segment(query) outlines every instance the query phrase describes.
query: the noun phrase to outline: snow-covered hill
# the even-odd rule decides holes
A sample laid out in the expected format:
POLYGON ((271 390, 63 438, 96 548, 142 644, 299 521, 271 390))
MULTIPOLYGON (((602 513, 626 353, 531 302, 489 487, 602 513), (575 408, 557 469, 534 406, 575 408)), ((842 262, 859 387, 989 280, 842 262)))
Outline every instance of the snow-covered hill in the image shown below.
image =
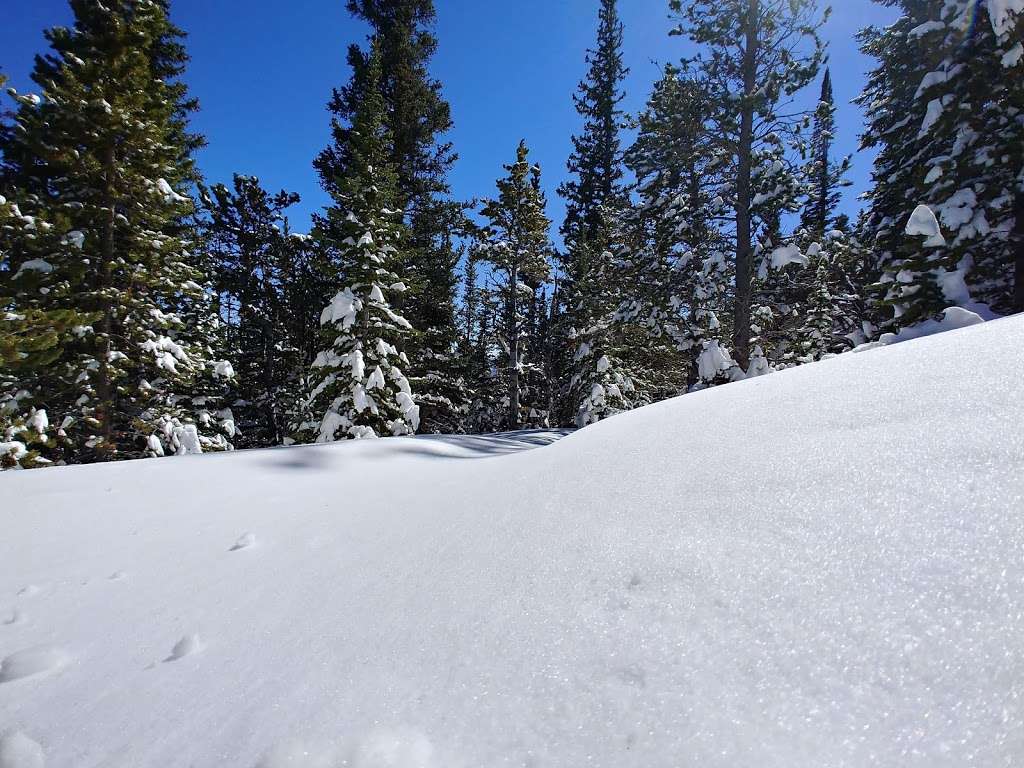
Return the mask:
POLYGON ((852 766, 1012 766, 1024 762, 1024 320, 1014 318, 841 358, 684 397, 615 418, 555 442, 557 433, 458 439, 399 439, 4 474, 0 479, 0 700, 0 766, 197 768, 582 766, 819 767, 852 766))

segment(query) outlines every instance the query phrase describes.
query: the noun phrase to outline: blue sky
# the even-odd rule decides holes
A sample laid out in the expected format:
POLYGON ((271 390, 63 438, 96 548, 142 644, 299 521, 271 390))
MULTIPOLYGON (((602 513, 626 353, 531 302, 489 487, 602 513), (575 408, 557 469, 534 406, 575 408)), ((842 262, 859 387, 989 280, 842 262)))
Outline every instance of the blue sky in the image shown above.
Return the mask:
MULTIPOLYGON (((257 175, 270 190, 285 188, 302 194, 303 202, 291 210, 295 230, 305 230, 311 213, 326 204, 310 162, 329 139, 329 117, 325 107, 332 88, 348 79, 345 53, 348 43, 364 39, 365 29, 347 16, 342 0, 172 0, 172 18, 189 33, 188 47, 192 61, 185 78, 202 105, 193 125, 210 142, 198 160, 209 182, 229 181, 233 172, 257 175)), ((461 157, 450 177, 455 196, 464 199, 491 195, 502 164, 512 160, 519 138, 527 139, 534 159, 542 164, 555 230, 563 212, 555 190, 564 176, 571 135, 580 125, 570 97, 585 71, 584 51, 595 39, 597 0, 437 0, 439 46, 432 68, 452 106, 455 127, 450 137, 461 157)), ((853 34, 864 25, 891 23, 894 12, 867 0, 838 0, 826 31, 838 105, 839 153, 855 153, 861 118, 859 110, 848 102, 859 92, 871 62, 858 52, 853 34)), ((625 28, 625 58, 630 69, 625 107, 633 112, 641 108, 663 62, 675 61, 690 51, 683 38, 669 38, 668 0, 619 0, 625 28)), ((45 48, 42 29, 71 22, 66 0, 19 0, 6 9, 0 31, 0 67, 18 89, 28 89, 33 55, 45 48)), ((851 188, 843 207, 856 210, 855 196, 866 189, 870 171, 870 156, 855 156, 851 188)))

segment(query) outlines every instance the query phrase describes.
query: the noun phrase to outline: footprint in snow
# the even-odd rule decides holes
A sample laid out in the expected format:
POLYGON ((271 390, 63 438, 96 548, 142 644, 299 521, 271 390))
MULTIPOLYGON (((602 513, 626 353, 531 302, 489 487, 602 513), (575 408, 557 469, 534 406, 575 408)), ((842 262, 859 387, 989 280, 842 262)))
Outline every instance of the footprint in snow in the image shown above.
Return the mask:
POLYGON ((122 571, 116 571, 108 577, 108 580, 113 581, 121 581, 127 579, 127 574, 122 571))
POLYGON ((19 731, 12 731, 0 737, 0 768, 45 768, 45 757, 41 746, 23 733, 19 731))
POLYGON ((61 648, 48 645, 42 645, 16 652, 4 658, 0 664, 0 684, 23 678, 56 670, 61 668, 69 662, 70 658, 69 654, 61 648))
POLYGON ((229 551, 236 551, 249 548, 255 545, 256 541, 256 536, 252 533, 245 533, 240 537, 230 549, 229 551))
POLYGON ((183 637, 176 643, 172 649, 171 654, 163 662, 172 662, 199 652, 204 647, 198 634, 191 634, 183 637))
POLYGON ((38 585, 30 584, 21 589, 17 594, 18 597, 31 597, 39 593, 41 589, 38 585))
POLYGON ((16 608, 12 610, 10 617, 4 620, 3 624, 10 626, 14 626, 22 624, 27 621, 27 616, 19 609, 16 608))

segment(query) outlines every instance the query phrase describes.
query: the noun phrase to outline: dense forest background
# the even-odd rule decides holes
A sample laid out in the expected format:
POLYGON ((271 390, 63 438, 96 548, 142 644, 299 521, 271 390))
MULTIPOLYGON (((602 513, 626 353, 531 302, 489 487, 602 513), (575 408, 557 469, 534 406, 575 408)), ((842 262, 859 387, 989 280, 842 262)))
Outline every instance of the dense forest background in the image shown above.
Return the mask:
MULTIPOLYGON (((843 200, 852 161, 839 152, 834 89, 822 30, 831 12, 813 0, 668 1, 666 34, 685 43, 678 58, 663 65, 642 110, 625 109, 624 27, 615 0, 595 2, 596 33, 572 104, 577 115, 557 219, 527 139, 507 149, 508 161, 488 198, 458 200, 449 181, 459 148, 450 141, 453 113, 429 66, 439 47, 432 0, 349 0, 348 11, 370 31, 348 49, 349 74, 330 98, 331 141, 311 160, 329 202, 296 232, 289 220, 299 195, 268 189, 243 169, 228 183, 203 178, 194 159, 207 140, 191 127, 199 106, 187 91, 187 47, 166 0, 70 1, 75 25, 48 30, 49 53, 35 60, 35 92, 14 91, 0 131, 0 429, 0 462, 19 467, 424 432, 474 432, 589 423, 666 397, 765 374, 854 349, 1024 310, 1024 57, 1022 0, 884 0, 896 23, 859 32, 856 44, 875 62, 861 94, 860 149, 875 158, 862 207, 843 200)), ((523 113, 522 135, 538 116, 523 113)))

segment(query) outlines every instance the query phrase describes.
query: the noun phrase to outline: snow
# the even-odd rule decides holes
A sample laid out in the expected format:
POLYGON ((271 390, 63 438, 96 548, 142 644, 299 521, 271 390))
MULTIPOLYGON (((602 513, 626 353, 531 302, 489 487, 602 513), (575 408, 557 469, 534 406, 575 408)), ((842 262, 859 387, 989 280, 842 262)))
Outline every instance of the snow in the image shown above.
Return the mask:
POLYGON ((925 35, 935 31, 942 31, 946 26, 942 21, 929 21, 919 25, 908 32, 908 37, 912 38, 925 35))
POLYGON ((59 648, 43 645, 25 649, 11 654, 0 661, 0 683, 4 683, 57 670, 68 663, 68 654, 59 648))
POLYGON ((23 458, 27 453, 27 447, 23 442, 17 441, 0 441, 0 458, 8 455, 15 459, 23 458))
POLYGON ((219 361, 214 364, 214 375, 220 378, 229 379, 234 378, 235 372, 230 362, 226 361, 219 361))
POLYGON ((14 277, 17 278, 24 272, 33 271, 45 274, 51 273, 54 269, 52 264, 45 260, 41 259, 34 259, 23 262, 20 266, 14 277))
POLYGON ((708 382, 712 381, 720 374, 737 365, 727 351, 715 340, 708 342, 704 342, 702 351, 697 360, 698 374, 701 380, 708 382))
POLYGON ((1024 57, 1024 43, 1019 42, 1005 53, 1001 59, 1001 63, 1004 68, 1010 68, 1016 66, 1024 57))
POLYGON ((63 666, 0 684, 0 727, 40 744, 48 767, 175 768, 179 766, 421 768, 605 766, 612 768, 819 768, 823 766, 1015 766, 1024 750, 1024 433, 1024 391, 1016 360, 1024 343, 1024 317, 1015 317, 829 360, 691 394, 611 418, 559 440, 557 433, 389 439, 5 473, 0 484, 0 618, 23 609, 25 622, 0 626, 0 655, 46 646, 67 653, 63 666), (181 639, 194 636, 201 651, 163 663, 181 639), (228 551, 243 531, 256 535, 259 547, 228 551))
POLYGON ((326 325, 330 323, 340 324, 344 330, 348 330, 354 323, 358 313, 362 308, 362 301, 352 293, 351 289, 347 287, 336 295, 329 305, 324 309, 321 315, 321 325, 326 325))
POLYGON ((923 236, 927 238, 924 242, 924 247, 939 247, 945 245, 945 240, 941 233, 938 221, 933 211, 926 205, 921 204, 915 209, 907 223, 905 233, 912 236, 923 236))
POLYGON ((70 232, 64 237, 63 242, 74 247, 79 250, 84 249, 85 237, 85 233, 75 230, 70 232))
POLYGON ((790 244, 774 249, 771 255, 771 265, 773 269, 780 269, 790 264, 797 264, 803 266, 807 265, 807 257, 802 253, 797 245, 793 244, 790 244))
POLYGON ((15 731, 0 737, 0 768, 45 768, 45 757, 41 746, 23 733, 15 731))
POLYGON ((919 138, 927 135, 936 122, 941 118, 943 111, 943 102, 939 99, 933 99, 928 103, 925 116, 922 123, 919 133, 919 138))
POLYGON ((166 203, 171 204, 178 204, 188 202, 188 198, 183 196, 176 192, 170 184, 164 178, 159 178, 156 182, 156 186, 158 191, 161 195, 166 203))
MULTIPOLYGON (((876 342, 872 342, 859 346, 855 351, 864 351, 882 346, 896 344, 984 323, 986 319, 979 314, 963 307, 951 307, 944 310, 941 319, 930 319, 912 326, 905 327, 897 333, 891 333, 883 334, 876 342)), ((946 275, 956 275, 955 271, 946 275)), ((948 290, 947 285, 943 287, 948 290)))
POLYGON ((939 215, 944 225, 955 230, 970 222, 974 217, 974 210, 977 205, 977 197, 973 190, 966 188, 956 191, 945 203, 939 207, 939 215))
POLYGON ((256 542, 256 537, 254 533, 248 532, 239 537, 229 551, 236 551, 249 548, 254 546, 256 542))
POLYGON ((195 654, 201 651, 203 647, 200 637, 196 634, 191 634, 185 636, 178 640, 173 647, 170 654, 164 661, 169 662, 175 661, 195 654))
POLYGON ((38 434, 43 435, 49 426, 49 422, 46 410, 39 409, 35 411, 30 418, 28 422, 29 426, 33 428, 38 434))
POLYGON ((1011 32, 1015 20, 1013 14, 1024 15, 1024 0, 987 0, 989 17, 995 34, 1000 37, 1011 32))

